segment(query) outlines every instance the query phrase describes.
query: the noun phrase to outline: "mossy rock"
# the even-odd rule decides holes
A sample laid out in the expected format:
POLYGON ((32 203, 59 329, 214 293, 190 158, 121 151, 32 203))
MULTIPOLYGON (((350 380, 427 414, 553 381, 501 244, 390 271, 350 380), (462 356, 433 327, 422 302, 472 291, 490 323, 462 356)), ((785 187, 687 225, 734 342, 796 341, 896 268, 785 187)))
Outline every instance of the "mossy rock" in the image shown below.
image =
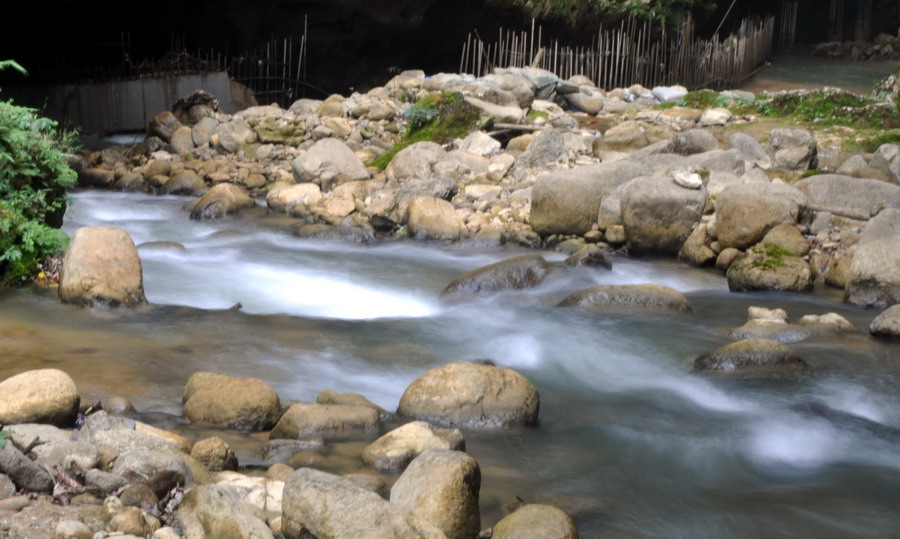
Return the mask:
POLYGON ((765 290, 788 291, 801 291, 809 289, 813 286, 812 272, 808 263, 794 254, 793 252, 771 243, 766 243, 755 246, 733 261, 726 273, 729 289, 733 291, 748 291, 765 290))
POLYGON ((267 143, 294 146, 298 146, 305 140, 307 132, 305 125, 295 122, 284 122, 272 117, 268 117, 257 123, 251 123, 252 128, 262 143, 267 143))

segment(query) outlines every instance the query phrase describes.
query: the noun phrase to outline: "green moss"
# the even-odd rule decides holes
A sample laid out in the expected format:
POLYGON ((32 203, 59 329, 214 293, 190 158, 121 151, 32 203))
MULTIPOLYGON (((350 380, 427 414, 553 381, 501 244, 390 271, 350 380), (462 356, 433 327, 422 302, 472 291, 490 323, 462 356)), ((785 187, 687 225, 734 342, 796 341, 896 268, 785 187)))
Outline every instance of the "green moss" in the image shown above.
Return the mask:
POLYGON ((549 114, 545 111, 530 109, 527 114, 526 117, 530 119, 544 118, 545 119, 549 117, 549 114))
POLYGON ((828 174, 828 172, 826 171, 815 169, 811 169, 813 170, 808 170, 804 172, 800 175, 799 179, 802 179, 817 175, 828 174))
POLYGON ((768 270, 785 267, 784 257, 794 257, 798 256, 794 252, 772 243, 766 243, 759 247, 755 247, 750 250, 759 257, 752 263, 752 267, 768 270))

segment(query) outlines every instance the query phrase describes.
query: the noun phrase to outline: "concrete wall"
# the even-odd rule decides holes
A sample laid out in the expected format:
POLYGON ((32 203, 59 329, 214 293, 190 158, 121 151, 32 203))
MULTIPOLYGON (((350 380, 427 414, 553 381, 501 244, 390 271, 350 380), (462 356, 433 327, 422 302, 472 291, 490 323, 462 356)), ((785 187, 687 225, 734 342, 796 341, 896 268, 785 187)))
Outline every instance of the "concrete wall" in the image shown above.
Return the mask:
POLYGON ((82 133, 102 133, 145 130, 152 119, 163 110, 170 110, 175 101, 201 88, 220 99, 220 109, 227 113, 233 113, 254 104, 251 92, 241 84, 231 81, 224 72, 175 77, 47 87, 4 87, 0 98, 12 98, 18 104, 38 108, 46 116, 59 121, 68 121, 81 127, 82 133))

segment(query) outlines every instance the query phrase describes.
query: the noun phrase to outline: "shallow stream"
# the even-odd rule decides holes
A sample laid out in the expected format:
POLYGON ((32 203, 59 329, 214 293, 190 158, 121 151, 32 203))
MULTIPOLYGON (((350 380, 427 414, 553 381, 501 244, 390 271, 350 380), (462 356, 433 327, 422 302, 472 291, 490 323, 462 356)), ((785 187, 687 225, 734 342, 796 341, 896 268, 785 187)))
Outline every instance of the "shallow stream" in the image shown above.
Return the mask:
MULTIPOLYGON (((394 409, 407 384, 426 370, 452 361, 487 358, 525 374, 541 392, 541 419, 538 427, 496 431, 464 430, 468 453, 479 461, 483 476, 481 495, 483 527, 493 524, 516 498, 558 505, 574 517, 583 537, 888 537, 900 531, 900 432, 887 427, 900 427, 900 346, 871 339, 866 331, 876 312, 843 306, 838 292, 821 289, 809 294, 731 294, 719 272, 693 269, 676 262, 615 259, 612 272, 590 268, 559 270, 536 289, 462 302, 442 301, 438 294, 455 274, 518 254, 516 249, 475 249, 409 242, 364 245, 300 239, 288 234, 287 223, 274 218, 232 218, 211 222, 190 221, 181 209, 187 198, 103 192, 74 193, 64 229, 70 233, 80 226, 117 226, 126 229, 137 243, 162 242, 141 247, 145 290, 151 305, 132 310, 87 309, 60 304, 53 293, 11 289, 0 294, 0 378, 31 368, 56 367, 71 374, 86 398, 99 399, 116 394, 130 397, 144 420, 197 439, 215 433, 229 440, 244 465, 253 466, 265 434, 230 432, 185 425, 180 417, 182 385, 198 369, 262 378, 285 398, 311 402, 322 388, 361 393, 386 409, 394 409), (806 376, 771 379, 722 380, 689 374, 693 358, 729 342, 724 332, 745 322, 749 305, 785 308, 791 317, 837 311, 857 326, 859 334, 841 338, 819 338, 791 346, 814 367, 806 376), (661 283, 685 293, 694 312, 676 316, 600 315, 554 307, 555 301, 570 292, 594 284, 661 283), (793 411, 792 406, 813 402, 872 421, 835 419, 793 411)), ((322 467, 337 472, 363 469, 357 455, 370 437, 328 445, 322 467)))

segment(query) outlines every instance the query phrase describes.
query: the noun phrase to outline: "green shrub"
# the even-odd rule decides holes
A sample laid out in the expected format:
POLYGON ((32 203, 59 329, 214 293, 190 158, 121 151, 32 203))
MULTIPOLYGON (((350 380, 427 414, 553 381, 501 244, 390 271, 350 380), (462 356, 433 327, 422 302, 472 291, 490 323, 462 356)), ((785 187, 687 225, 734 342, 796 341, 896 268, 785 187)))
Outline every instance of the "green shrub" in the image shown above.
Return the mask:
MULTIPOLYGON (((37 264, 47 256, 65 247, 67 237, 59 228, 62 224, 66 200, 65 188, 75 183, 76 173, 67 163, 75 134, 59 129, 56 122, 39 116, 36 110, 15 105, 11 101, 0 101, 0 284, 20 283, 37 272, 37 264)), ((10 61, 0 62, 0 70, 11 67, 23 72, 21 67, 10 61)))

